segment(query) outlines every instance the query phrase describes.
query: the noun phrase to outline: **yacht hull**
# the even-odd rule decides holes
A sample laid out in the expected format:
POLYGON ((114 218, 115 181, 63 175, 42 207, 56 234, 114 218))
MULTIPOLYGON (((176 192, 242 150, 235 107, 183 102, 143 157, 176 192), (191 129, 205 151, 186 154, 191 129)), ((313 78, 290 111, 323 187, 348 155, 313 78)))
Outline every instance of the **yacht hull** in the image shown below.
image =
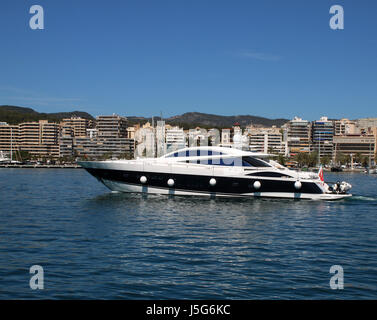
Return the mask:
POLYGON ((137 193, 156 194, 167 195, 190 196, 219 197, 241 197, 272 198, 298 199, 315 200, 339 200, 353 196, 350 194, 306 194, 300 193, 278 192, 253 192, 237 194, 231 193, 208 192, 191 190, 184 190, 169 188, 153 187, 141 185, 137 185, 109 180, 105 179, 101 179, 101 182, 111 190, 114 191, 128 193, 137 193))

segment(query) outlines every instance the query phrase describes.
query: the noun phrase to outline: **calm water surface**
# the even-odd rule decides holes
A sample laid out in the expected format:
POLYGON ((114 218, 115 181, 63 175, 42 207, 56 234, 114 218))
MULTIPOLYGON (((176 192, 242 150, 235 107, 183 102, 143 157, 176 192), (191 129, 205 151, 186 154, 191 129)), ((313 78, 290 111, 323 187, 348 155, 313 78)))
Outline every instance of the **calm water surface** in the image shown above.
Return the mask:
POLYGON ((346 180, 353 184, 354 198, 336 202, 250 199, 214 199, 187 197, 149 196, 112 193, 83 170, 55 169, 0 169, 0 299, 28 298, 77 299, 85 298, 124 299, 272 299, 377 299, 377 175, 353 174, 324 174, 329 181, 346 180), (330 276, 329 270, 332 265, 341 265, 344 270, 344 290, 331 290, 329 284, 330 276), (36 264, 44 267, 44 290, 31 290, 29 268, 36 264))

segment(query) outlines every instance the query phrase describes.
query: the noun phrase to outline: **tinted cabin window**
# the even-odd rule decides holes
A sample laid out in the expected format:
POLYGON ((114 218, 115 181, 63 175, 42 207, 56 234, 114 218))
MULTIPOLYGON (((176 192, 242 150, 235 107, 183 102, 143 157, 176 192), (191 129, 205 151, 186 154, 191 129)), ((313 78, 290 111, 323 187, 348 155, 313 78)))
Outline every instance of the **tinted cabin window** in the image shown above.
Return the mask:
POLYGON ((280 173, 276 172, 275 172, 257 172, 248 174, 249 176, 253 176, 268 177, 289 177, 290 179, 290 176, 280 173))
POLYGON ((270 165, 259 159, 248 157, 244 157, 240 158, 234 157, 236 158, 221 158, 215 162, 214 160, 212 164, 216 165, 227 166, 234 166, 253 167, 270 167, 270 165))
POLYGON ((249 163, 248 164, 247 166, 256 167, 272 167, 269 164, 259 159, 251 157, 244 157, 242 158, 243 162, 249 163))

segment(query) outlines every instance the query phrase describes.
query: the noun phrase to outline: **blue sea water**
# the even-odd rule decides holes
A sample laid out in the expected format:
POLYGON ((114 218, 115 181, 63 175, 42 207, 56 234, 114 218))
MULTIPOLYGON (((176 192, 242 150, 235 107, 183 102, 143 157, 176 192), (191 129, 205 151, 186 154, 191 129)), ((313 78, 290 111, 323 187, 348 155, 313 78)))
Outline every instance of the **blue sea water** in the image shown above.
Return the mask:
POLYGON ((0 299, 265 299, 377 299, 377 175, 355 174, 324 174, 330 181, 345 180, 353 184, 353 198, 336 202, 258 199, 217 199, 112 193, 84 170, 54 169, 0 169, 0 299), (30 277, 29 268, 33 265, 41 265, 44 270, 44 290, 31 290, 29 284, 30 277), (332 276, 329 272, 331 265, 341 265, 344 271, 344 290, 331 290, 329 283, 332 276))

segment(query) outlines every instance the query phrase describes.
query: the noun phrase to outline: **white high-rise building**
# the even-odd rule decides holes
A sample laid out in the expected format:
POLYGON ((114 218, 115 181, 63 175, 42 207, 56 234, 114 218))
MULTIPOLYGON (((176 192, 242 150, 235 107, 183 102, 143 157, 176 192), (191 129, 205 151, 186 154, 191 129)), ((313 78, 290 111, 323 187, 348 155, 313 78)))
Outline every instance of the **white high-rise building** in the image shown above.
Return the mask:
POLYGON ((156 142, 155 137, 155 129, 151 126, 145 125, 142 127, 135 131, 135 141, 137 145, 135 151, 135 157, 148 157, 152 158, 156 156, 156 150, 155 146, 156 142))
POLYGON ((166 145, 167 153, 183 148, 186 146, 186 136, 184 131, 183 128, 175 127, 166 130, 166 145))
POLYGON ((283 143, 283 136, 279 128, 274 127, 268 128, 261 128, 253 127, 248 129, 249 136, 250 150, 258 152, 278 154, 285 154, 285 143, 283 143))
POLYGON ((157 157, 160 157, 166 154, 166 145, 165 141, 166 137, 166 130, 165 121, 160 120, 162 121, 157 121, 156 134, 157 153, 157 157))
POLYGON ((232 141, 231 136, 231 129, 222 129, 221 134, 221 145, 226 147, 231 146, 232 141))

